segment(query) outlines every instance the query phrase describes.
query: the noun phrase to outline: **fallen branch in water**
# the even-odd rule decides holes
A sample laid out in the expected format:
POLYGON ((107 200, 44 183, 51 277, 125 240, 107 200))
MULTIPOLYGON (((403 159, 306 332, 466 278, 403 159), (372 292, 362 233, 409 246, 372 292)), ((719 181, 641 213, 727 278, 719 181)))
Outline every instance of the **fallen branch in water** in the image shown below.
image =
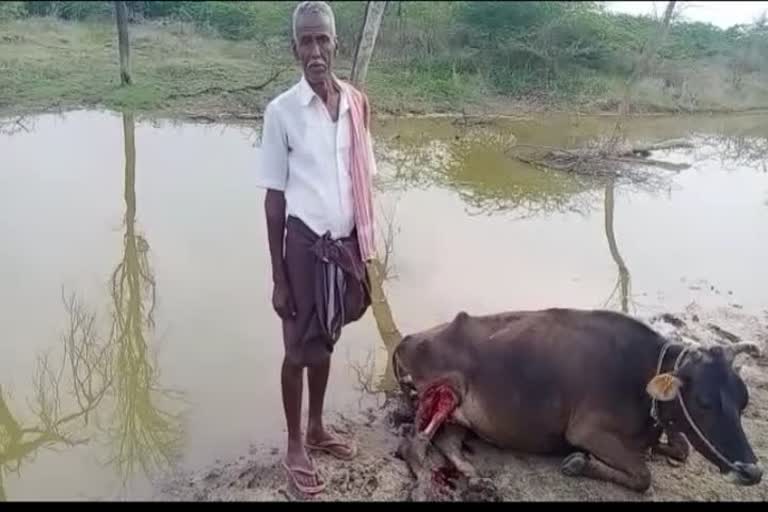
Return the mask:
POLYGON ((0 119, 0 134, 7 135, 14 135, 22 131, 26 133, 30 131, 24 123, 26 116, 22 115, 17 117, 14 119, 0 119))
POLYGON ((658 143, 646 145, 640 145, 632 147, 629 151, 620 154, 619 156, 626 156, 642 154, 646 154, 654 151, 676 149, 692 149, 696 146, 687 141, 674 139, 673 140, 663 141, 658 143))
POLYGON ((662 168, 671 171, 679 171, 689 169, 691 164, 683 163, 675 163, 652 159, 632 157, 617 157, 609 159, 618 162, 641 165, 652 166, 662 168))
MULTIPOLYGON (((691 165, 684 163, 676 163, 648 158, 653 151, 657 151, 695 147, 690 142, 682 140, 669 140, 656 143, 631 146, 614 136, 598 142, 588 148, 566 149, 556 147, 527 144, 517 144, 508 151, 524 148, 535 150, 529 154, 523 155, 514 152, 509 156, 537 168, 596 176, 625 176, 631 173, 635 166, 651 166, 675 172, 687 169, 691 165)), ((644 181, 641 176, 632 176, 638 181, 644 181)))

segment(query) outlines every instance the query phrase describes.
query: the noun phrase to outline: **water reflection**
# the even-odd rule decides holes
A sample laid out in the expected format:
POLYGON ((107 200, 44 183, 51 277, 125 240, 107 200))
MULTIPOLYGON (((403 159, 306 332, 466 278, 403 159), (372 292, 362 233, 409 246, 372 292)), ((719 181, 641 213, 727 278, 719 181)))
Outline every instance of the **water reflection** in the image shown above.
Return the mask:
POLYGON ((752 133, 748 132, 735 134, 723 133, 699 136, 701 143, 705 150, 700 158, 706 158, 717 157, 723 165, 746 167, 763 172, 768 172, 768 134, 752 133))
POLYGON ((631 278, 630 273, 620 252, 616 240, 614 228, 614 220, 615 202, 614 197, 616 182, 612 179, 605 184, 604 205, 605 231, 610 253, 618 269, 618 277, 616 285, 605 304, 609 304, 618 290, 621 311, 625 313, 629 313, 629 298, 631 294, 631 278))
MULTIPOLYGON (((372 264, 374 280, 373 295, 373 310, 382 344, 378 346, 373 357, 369 357, 364 366, 356 368, 362 390, 368 393, 386 393, 397 389, 397 383, 392 368, 392 354, 402 337, 394 318, 385 293, 381 257, 372 264)), ((610 179, 605 182, 604 193, 604 224, 605 234, 611 256, 617 267, 618 275, 616 284, 604 305, 609 305, 618 294, 619 307, 622 312, 629 313, 631 290, 631 275, 617 244, 614 219, 616 179, 610 179)), ((389 245, 385 244, 384 253, 390 258, 389 245)), ((391 223, 393 219, 386 219, 391 223)))
POLYGON ((34 121, 29 119, 25 116, 16 116, 14 117, 0 119, 0 135, 7 136, 12 136, 21 133, 29 133, 33 129, 34 121))
MULTIPOLYGON (((141 124, 134 142, 131 115, 124 116, 125 130, 112 114, 72 113, 60 120, 45 116, 38 121, 34 132, 0 138, 3 159, 0 195, 2 246, 0 256, 4 287, 3 310, 13 312, 4 327, 3 346, 18 346, 18 365, 36 349, 22 338, 26 323, 48 324, 58 312, 56 303, 38 308, 29 297, 45 296, 52 283, 72 280, 84 286, 94 271, 105 281, 111 311, 101 330, 114 345, 109 349, 110 392, 96 411, 107 429, 97 441, 98 425, 78 420, 66 428, 90 445, 71 449, 60 443, 45 445, 68 450, 51 458, 43 447, 33 469, 26 456, 20 482, 11 473, 18 447, 35 440, 31 433, 19 442, 15 432, 41 423, 25 404, 37 396, 31 385, 11 390, 3 374, 0 444, 8 497, 79 494, 86 486, 92 494, 109 495, 113 468, 73 470, 83 459, 122 464, 124 475, 173 460, 180 429, 176 412, 182 405, 160 387, 166 382, 185 387, 199 405, 185 434, 195 440, 185 447, 186 460, 194 466, 241 450, 253 437, 253 429, 236 427, 256 418, 257 436, 270 443, 280 435, 279 425, 257 412, 280 406, 270 381, 241 361, 256 360, 268 374, 278 356, 267 344, 254 346, 252 334, 274 337, 263 321, 270 308, 258 308, 261 282, 258 275, 232 293, 234 283, 243 283, 241 260, 268 269, 257 245, 264 231, 243 240, 219 230, 223 221, 238 233, 251 233, 259 214, 248 179, 252 163, 251 143, 238 133, 218 137, 219 127, 152 130, 141 124), (159 367, 153 356, 160 326, 167 319, 188 332, 188 344, 176 339, 166 347, 175 368, 159 367), (196 218, 192 194, 173 194, 178 181, 228 200, 208 216, 196 218), (228 412, 217 396, 231 396, 234 403, 249 404, 252 385, 266 389, 255 405, 235 413, 236 422, 219 422, 228 412), (206 165, 205 154, 225 155, 227 172, 212 172, 206 165), (191 350, 219 334, 226 348, 191 350), (126 214, 117 239, 106 231, 105 225, 126 214), (189 295, 190 275, 200 279, 198 296, 189 295), (213 378, 202 384, 196 376, 209 369, 213 378), (112 192, 94 195, 87 182, 112 192), (29 208, 32 197, 47 208, 29 208), (81 140, 98 140, 97 147, 82 145, 81 140), (213 297, 215 311, 200 296, 213 297), (127 148, 126 163, 114 165, 127 148), (222 274, 222 257, 231 263, 222 274), (77 477, 56 479, 63 472, 77 477)), ((750 172, 723 173, 716 157, 675 176, 674 191, 665 198, 627 192, 624 183, 580 182, 563 175, 543 173, 511 162, 504 154, 513 132, 520 143, 574 147, 594 138, 599 122, 582 118, 571 126, 539 119, 496 125, 497 138, 482 129, 414 120, 394 122, 396 130, 377 129, 376 148, 382 162, 382 200, 402 192, 402 237, 396 238, 395 258, 381 254, 382 277, 375 280, 373 312, 382 341, 367 336, 367 326, 358 327, 364 341, 353 349, 357 359, 376 341, 372 361, 372 389, 384 391, 392 385, 389 351, 405 331, 447 316, 461 306, 477 311, 552 303, 600 306, 614 287, 611 308, 632 310, 634 297, 651 297, 638 309, 685 305, 691 294, 686 283, 705 277, 729 290, 749 309, 764 305, 764 290, 754 286, 754 270, 767 251, 758 227, 765 226, 766 174, 750 172), (586 197, 594 211, 592 216, 562 215, 586 197), (387 281, 391 261, 396 263, 403 282, 387 281), (466 218, 465 209, 493 213, 490 218, 466 218), (666 247, 664 261, 654 258, 653 247, 666 247), (435 218, 449 236, 440 241, 435 218), (537 217, 520 222, 508 221, 531 213, 537 217), (505 277, 498 268, 512 269, 505 277)), ((701 134, 740 134, 731 146, 744 153, 746 139, 762 136, 755 118, 731 123, 699 117, 694 120, 633 119, 631 140, 646 141, 701 134)), ((75 392, 61 385, 62 415, 79 408, 75 392)), ((334 400, 342 409, 352 397, 341 386, 334 400)), ((689 161, 690 155, 676 152, 668 158, 689 161)), ((140 474, 131 481, 134 488, 144 484, 140 474)), ((19 382, 32 381, 28 369, 19 382)), ((351 385, 347 372, 338 375, 351 385)))
POLYGON ((425 140, 424 136, 408 137, 399 135, 379 141, 377 156, 390 171, 380 181, 380 186, 388 191, 434 186, 449 188, 456 192, 464 202, 470 215, 488 215, 500 213, 521 218, 564 212, 586 213, 592 209, 594 201, 586 193, 597 190, 595 182, 579 176, 542 171, 508 157, 506 153, 515 141, 515 136, 508 131, 483 126, 461 129, 450 138, 425 140))
POLYGON ((84 436, 89 427, 94 427, 97 412, 112 386, 113 374, 111 370, 112 340, 102 338, 97 331, 95 315, 87 311, 75 297, 71 296, 64 301, 69 319, 68 327, 62 336, 61 356, 56 364, 49 354, 38 355, 36 373, 34 379, 34 398, 28 401, 29 409, 25 415, 11 407, 0 385, 0 501, 5 501, 7 497, 3 484, 3 476, 12 472, 19 477, 23 463, 31 461, 40 450, 74 446, 88 443, 90 439, 84 436))
POLYGON ((125 161, 124 174, 124 199, 125 203, 123 255, 111 275, 109 282, 111 301, 110 321, 105 324, 73 295, 63 298, 68 320, 56 358, 49 353, 38 356, 31 397, 27 397, 28 410, 24 411, 12 403, 7 393, 0 386, 0 499, 7 500, 4 482, 9 474, 20 476, 22 466, 30 461, 43 449, 69 448, 80 445, 96 446, 92 441, 100 438, 99 446, 106 444, 112 452, 106 457, 96 457, 116 471, 124 489, 140 471, 149 478, 170 467, 180 454, 182 435, 181 418, 177 411, 183 403, 183 396, 159 386, 159 369, 151 347, 157 286, 149 258, 149 244, 137 225, 135 123, 131 113, 122 116, 125 161))
POLYGON ((136 166, 135 123, 132 113, 123 113, 123 124, 125 159, 125 174, 124 197, 126 208, 123 258, 112 273, 111 290, 114 311, 112 332, 115 342, 115 367, 116 419, 111 433, 114 449, 112 460, 125 477, 133 473, 137 463, 148 474, 168 466, 179 453, 181 437, 179 417, 157 406, 157 401, 180 398, 175 394, 158 386, 159 371, 151 357, 147 339, 154 329, 154 313, 156 297, 156 283, 149 260, 149 243, 136 227, 136 166))

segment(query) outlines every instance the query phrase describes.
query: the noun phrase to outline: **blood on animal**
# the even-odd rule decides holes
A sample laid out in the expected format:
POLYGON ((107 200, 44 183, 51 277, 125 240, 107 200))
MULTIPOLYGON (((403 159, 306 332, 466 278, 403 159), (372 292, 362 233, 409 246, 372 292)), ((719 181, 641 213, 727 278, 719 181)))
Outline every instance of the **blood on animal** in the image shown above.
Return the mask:
POLYGON ((433 482, 440 485, 450 488, 452 490, 456 490, 456 480, 460 478, 461 474, 459 471, 452 467, 441 467, 433 471, 433 482))
POLYGON ((428 436, 432 434, 436 428, 440 426, 449 416, 458 403, 457 397, 450 385, 444 382, 440 382, 429 386, 423 393, 419 401, 417 413, 417 423, 419 432, 427 431, 428 436))

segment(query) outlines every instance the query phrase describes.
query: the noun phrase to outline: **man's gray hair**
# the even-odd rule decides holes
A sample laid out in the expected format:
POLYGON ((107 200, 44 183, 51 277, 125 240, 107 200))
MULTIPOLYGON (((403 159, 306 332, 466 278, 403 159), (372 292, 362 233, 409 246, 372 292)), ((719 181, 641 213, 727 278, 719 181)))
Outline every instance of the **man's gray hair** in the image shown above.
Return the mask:
POLYGON ((294 10, 292 18, 292 32, 294 41, 298 43, 297 38, 297 22, 301 16, 310 14, 321 15, 327 17, 329 21, 331 30, 331 36, 336 37, 335 17, 332 9, 329 4, 323 1, 303 1, 297 5, 297 6, 294 10))

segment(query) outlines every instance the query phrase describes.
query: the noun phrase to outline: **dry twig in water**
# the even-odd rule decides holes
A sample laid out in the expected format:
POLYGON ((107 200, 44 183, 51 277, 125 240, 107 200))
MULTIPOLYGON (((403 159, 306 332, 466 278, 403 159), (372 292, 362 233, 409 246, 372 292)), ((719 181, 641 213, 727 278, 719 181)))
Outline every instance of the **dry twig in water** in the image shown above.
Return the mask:
POLYGON ((648 158, 654 151, 694 147, 690 142, 678 140, 670 140, 652 144, 630 146, 621 138, 619 130, 607 138, 597 140, 586 148, 565 149, 548 146, 540 146, 528 144, 519 144, 510 149, 511 157, 538 168, 593 176, 626 177, 639 182, 647 181, 650 177, 645 173, 638 172, 636 168, 641 166, 661 168, 670 171, 677 171, 688 169, 689 165, 648 158), (525 154, 521 154, 514 150, 525 148, 535 150, 525 154))

